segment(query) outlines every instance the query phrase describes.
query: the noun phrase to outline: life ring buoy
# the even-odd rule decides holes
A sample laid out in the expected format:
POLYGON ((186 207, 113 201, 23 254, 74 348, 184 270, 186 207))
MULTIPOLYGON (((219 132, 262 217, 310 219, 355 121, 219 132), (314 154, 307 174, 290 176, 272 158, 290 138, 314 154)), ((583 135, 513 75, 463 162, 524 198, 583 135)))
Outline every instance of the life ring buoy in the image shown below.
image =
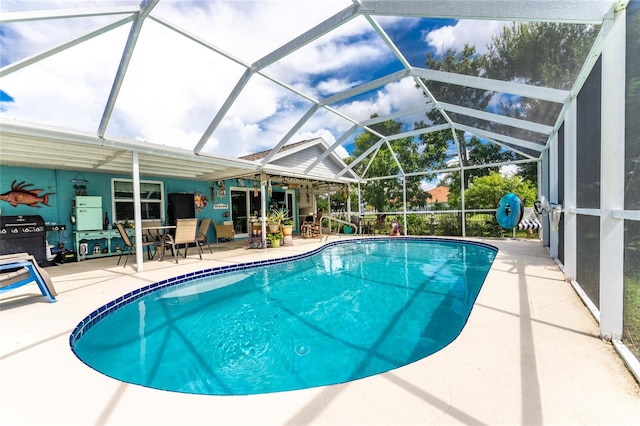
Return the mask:
POLYGON ((500 199, 496 212, 496 218, 499 225, 506 229, 512 229, 518 225, 522 219, 524 212, 524 208, 522 200, 514 193, 508 193, 500 199))

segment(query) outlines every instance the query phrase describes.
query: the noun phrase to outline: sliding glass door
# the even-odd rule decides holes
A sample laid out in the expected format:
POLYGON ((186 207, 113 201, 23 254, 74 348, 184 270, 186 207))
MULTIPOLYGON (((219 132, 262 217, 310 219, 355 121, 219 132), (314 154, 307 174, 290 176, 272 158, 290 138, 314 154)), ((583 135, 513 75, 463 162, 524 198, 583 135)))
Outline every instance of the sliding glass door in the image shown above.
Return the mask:
POLYGON ((261 195, 254 196, 253 189, 237 188, 231 188, 231 213, 235 232, 237 237, 246 237, 249 235, 250 223, 250 217, 256 213, 260 214, 261 204, 261 195))

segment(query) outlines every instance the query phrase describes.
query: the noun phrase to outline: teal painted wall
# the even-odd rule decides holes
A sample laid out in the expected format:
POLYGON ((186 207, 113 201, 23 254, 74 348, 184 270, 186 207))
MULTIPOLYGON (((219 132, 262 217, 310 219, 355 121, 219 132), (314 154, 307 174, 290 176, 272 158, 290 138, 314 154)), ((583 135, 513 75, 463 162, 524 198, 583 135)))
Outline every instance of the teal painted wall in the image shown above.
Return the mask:
MULTIPOLYGON (((31 184, 25 190, 42 189, 40 195, 49 194, 47 205, 40 203, 36 207, 20 204, 14 207, 8 201, 0 200, 0 214, 5 216, 24 215, 39 215, 49 224, 64 224, 68 229, 64 232, 49 232, 46 238, 51 245, 62 241, 68 249, 73 247, 73 231, 70 221, 70 216, 72 212, 71 201, 75 194, 74 184, 69 182, 77 176, 79 172, 63 170, 26 168, 7 166, 1 166, 0 171, 0 195, 11 191, 12 182, 31 184)), ((207 206, 200 212, 196 212, 196 217, 200 219, 208 217, 218 222, 228 220, 224 215, 225 210, 219 209, 213 210, 213 204, 227 204, 231 207, 230 191, 228 189, 224 199, 216 198, 211 200, 211 182, 193 181, 180 179, 149 177, 141 176, 140 180, 161 181, 164 183, 165 210, 168 193, 188 193, 201 192, 207 195, 207 206)), ((131 176, 99 173, 87 173, 83 172, 79 177, 87 179, 86 190, 88 196, 101 196, 103 208, 113 221, 111 189, 111 178, 131 179, 131 176)), ((225 180, 225 187, 237 186, 237 179, 225 180)), ((209 241, 215 242, 215 232, 212 224, 209 230, 209 241)), ((245 180, 247 187, 253 187, 253 180, 245 180)))

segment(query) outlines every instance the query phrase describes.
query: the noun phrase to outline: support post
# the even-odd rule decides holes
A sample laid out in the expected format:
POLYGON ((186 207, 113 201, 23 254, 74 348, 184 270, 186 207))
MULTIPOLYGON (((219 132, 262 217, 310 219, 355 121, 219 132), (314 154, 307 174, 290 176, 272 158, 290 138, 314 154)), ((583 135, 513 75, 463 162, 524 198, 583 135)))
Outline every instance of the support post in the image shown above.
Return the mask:
POLYGON ((622 339, 623 312, 624 219, 614 217, 612 212, 624 210, 625 110, 625 72, 626 8, 614 12, 613 17, 607 17, 603 23, 604 40, 603 45, 601 100, 602 113, 601 138, 600 244, 600 332, 603 339, 618 340, 622 339))
POLYGON ((563 255, 565 280, 570 282, 577 280, 577 214, 572 210, 576 208, 577 198, 577 154, 577 130, 576 97, 571 99, 569 107, 565 116, 564 129, 565 133, 564 142, 564 198, 563 202, 564 214, 563 220, 564 228, 564 257, 563 255))
POLYGON ((134 225, 136 253, 136 268, 137 272, 141 272, 144 270, 143 261, 142 228, 141 219, 141 204, 140 185, 139 162, 138 152, 133 150, 132 155, 133 184, 134 206, 134 225))
MULTIPOLYGON (((558 137, 557 132, 555 132, 550 139, 548 154, 549 163, 548 168, 549 196, 549 202, 553 205, 559 204, 558 197, 558 151, 558 137)), ((551 228, 551 219, 549 226, 550 230, 549 237, 549 249, 551 258, 556 259, 558 258, 558 231, 553 231, 551 228)))

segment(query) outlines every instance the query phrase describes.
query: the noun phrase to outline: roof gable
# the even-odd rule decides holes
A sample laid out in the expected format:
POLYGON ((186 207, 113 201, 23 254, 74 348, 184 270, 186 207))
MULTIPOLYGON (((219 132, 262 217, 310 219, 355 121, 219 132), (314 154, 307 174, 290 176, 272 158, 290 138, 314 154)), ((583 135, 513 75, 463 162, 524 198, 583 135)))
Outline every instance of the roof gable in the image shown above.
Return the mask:
MULTIPOLYGON (((310 139, 282 146, 279 151, 275 154, 268 164, 264 165, 265 170, 286 175, 311 175, 316 178, 331 180, 336 179, 336 175, 344 170, 347 166, 345 162, 333 151, 328 152, 330 148, 327 142, 322 138, 310 139), (319 157, 323 159, 314 165, 319 157)), ((256 163, 265 158, 271 153, 271 150, 267 150, 241 157, 239 159, 252 161, 256 163)), ((357 179, 356 174, 350 171, 342 176, 341 180, 357 179)))

